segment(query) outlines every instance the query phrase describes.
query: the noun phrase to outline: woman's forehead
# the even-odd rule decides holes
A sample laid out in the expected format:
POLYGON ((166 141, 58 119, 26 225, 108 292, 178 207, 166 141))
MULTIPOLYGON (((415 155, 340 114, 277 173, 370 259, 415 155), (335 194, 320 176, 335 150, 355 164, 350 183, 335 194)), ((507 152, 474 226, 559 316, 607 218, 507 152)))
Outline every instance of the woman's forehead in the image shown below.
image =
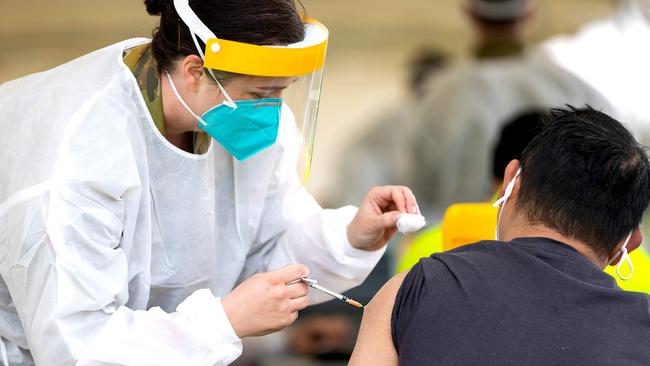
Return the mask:
POLYGON ((250 85, 251 85, 257 88, 262 89, 283 89, 287 87, 298 79, 295 77, 270 77, 254 76, 249 77, 250 85))

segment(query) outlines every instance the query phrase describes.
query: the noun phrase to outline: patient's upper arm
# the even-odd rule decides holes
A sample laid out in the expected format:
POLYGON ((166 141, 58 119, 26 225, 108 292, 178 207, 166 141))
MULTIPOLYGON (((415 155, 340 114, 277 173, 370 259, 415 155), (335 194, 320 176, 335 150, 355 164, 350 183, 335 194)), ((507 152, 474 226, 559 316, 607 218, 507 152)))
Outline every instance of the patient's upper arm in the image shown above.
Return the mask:
POLYGON ((398 357, 392 340, 391 331, 391 318, 396 295, 407 273, 403 272, 394 277, 386 283, 365 308, 359 335, 349 365, 362 365, 387 366, 398 365, 398 357))

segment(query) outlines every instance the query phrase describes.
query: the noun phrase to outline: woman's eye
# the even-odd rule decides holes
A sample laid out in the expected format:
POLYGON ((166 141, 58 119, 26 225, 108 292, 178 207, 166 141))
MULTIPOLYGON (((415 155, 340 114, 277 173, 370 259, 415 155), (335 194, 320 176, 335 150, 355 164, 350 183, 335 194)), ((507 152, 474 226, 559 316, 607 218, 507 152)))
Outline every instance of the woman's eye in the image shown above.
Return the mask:
POLYGON ((265 95, 258 93, 251 93, 251 94, 254 100, 255 99, 262 99, 266 98, 266 95, 265 95))

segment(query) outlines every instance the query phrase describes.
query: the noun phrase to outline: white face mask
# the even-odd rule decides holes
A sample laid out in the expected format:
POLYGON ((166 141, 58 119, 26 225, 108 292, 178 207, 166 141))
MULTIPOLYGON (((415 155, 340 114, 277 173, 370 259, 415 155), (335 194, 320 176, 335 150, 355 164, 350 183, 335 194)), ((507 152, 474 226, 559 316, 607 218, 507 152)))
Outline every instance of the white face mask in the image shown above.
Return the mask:
POLYGON ((498 215, 497 220, 497 224, 495 228, 495 240, 500 240, 499 231, 499 227, 501 216, 508 199, 512 193, 514 188, 517 177, 521 174, 521 168, 517 170, 517 171, 513 179, 507 185, 503 196, 494 203, 493 207, 501 206, 498 215))
MULTIPOLYGON (((616 272, 619 278, 625 281, 631 279, 633 275, 633 265, 628 253, 627 248, 628 243, 633 233, 630 233, 627 237, 623 245, 620 250, 621 254, 620 253, 621 258, 616 268, 616 272), (628 265, 630 270, 628 276, 622 276, 620 269, 625 261, 628 265)), ((612 258, 607 262, 609 266, 615 259, 619 257, 618 253, 612 258)))

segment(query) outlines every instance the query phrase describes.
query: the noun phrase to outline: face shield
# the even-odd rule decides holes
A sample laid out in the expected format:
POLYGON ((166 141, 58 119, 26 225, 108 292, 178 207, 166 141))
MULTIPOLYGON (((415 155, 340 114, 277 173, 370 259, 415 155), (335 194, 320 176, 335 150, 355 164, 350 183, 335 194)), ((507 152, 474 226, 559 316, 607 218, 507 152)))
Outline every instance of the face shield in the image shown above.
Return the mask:
MULTIPOLYGON (((311 17, 305 19, 305 37, 302 41, 284 46, 263 46, 220 39, 202 23, 189 6, 188 0, 174 0, 174 5, 180 17, 189 28, 198 50, 204 60, 204 68, 239 74, 272 78, 287 87, 282 91, 282 114, 294 115, 296 147, 299 151, 297 165, 299 175, 303 183, 309 178, 313 154, 323 69, 329 33, 326 27, 311 17), (205 50, 200 49, 197 37, 206 45, 205 50)), ((233 104, 231 99, 228 103, 233 104)))

